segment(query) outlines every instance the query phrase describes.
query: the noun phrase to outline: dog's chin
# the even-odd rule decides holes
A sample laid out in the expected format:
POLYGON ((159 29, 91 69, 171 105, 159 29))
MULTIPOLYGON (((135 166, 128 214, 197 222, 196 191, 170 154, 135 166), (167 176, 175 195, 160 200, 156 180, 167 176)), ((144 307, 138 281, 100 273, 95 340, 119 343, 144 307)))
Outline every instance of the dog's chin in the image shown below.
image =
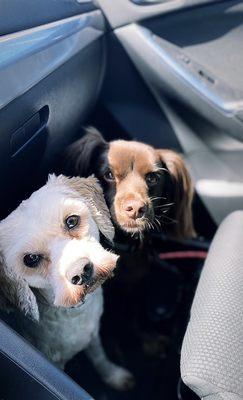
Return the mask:
POLYGON ((72 308, 70 309, 77 308, 78 308, 82 306, 85 302, 87 294, 92 293, 98 286, 95 287, 94 283, 93 283, 89 285, 83 284, 85 285, 81 285, 82 289, 82 293, 80 297, 79 297, 75 303, 73 301, 71 304, 67 304, 66 307, 67 308, 72 308))
POLYGON ((85 300, 83 300, 79 302, 74 305, 67 307, 68 308, 73 309, 80 308, 82 305, 83 307, 83 305, 85 302, 85 300))
POLYGON ((129 222, 119 223, 118 221, 118 227, 119 225, 120 229, 127 233, 132 235, 137 234, 141 234, 147 230, 148 229, 147 224, 143 221, 138 222, 134 221, 127 221, 129 222))

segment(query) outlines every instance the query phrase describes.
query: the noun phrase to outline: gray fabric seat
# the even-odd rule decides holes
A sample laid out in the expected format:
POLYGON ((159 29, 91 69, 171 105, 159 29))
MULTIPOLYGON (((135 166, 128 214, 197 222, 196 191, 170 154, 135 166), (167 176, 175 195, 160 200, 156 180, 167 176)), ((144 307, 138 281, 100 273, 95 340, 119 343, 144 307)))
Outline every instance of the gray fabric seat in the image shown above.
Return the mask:
POLYGON ((243 211, 238 211, 229 215, 221 224, 212 243, 196 292, 191 311, 191 316, 183 342, 181 358, 181 373, 184 383, 203 399, 210 400, 236 400, 243 399, 243 211))

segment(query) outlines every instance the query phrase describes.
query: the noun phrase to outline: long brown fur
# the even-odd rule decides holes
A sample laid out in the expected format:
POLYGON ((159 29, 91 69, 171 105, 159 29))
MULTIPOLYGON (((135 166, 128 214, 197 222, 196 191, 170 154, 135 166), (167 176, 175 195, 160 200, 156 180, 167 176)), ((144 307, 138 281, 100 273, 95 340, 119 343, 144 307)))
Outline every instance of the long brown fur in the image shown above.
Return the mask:
POLYGON ((144 232, 159 226, 162 232, 176 239, 185 239, 195 236, 192 213, 192 203, 194 191, 191 178, 182 157, 174 151, 166 149, 156 149, 149 145, 135 141, 116 140, 107 143, 98 131, 89 129, 86 135, 71 145, 66 152, 66 167, 65 174, 72 175, 87 176, 94 173, 103 187, 105 197, 113 220, 117 226, 126 231, 132 233, 133 228, 140 232, 144 232), (135 200, 147 205, 147 212, 144 218, 136 221, 127 218, 124 205, 135 200), (154 197, 150 194, 146 179, 146 174, 161 170, 162 177, 154 197), (114 182, 110 183, 106 181, 105 174, 106 170, 111 170, 114 176, 114 182), (162 213, 166 206, 165 202, 169 204, 168 213, 162 213), (155 215, 161 210, 160 216, 155 215))
POLYGON ((169 150, 156 150, 156 152, 159 156, 161 160, 165 163, 174 181, 175 192, 174 199, 175 207, 174 205, 175 215, 175 219, 177 222, 174 226, 174 233, 175 237, 182 238, 187 238, 194 237, 196 234, 193 223, 192 207, 192 203, 194 194, 194 189, 191 178, 183 160, 176 152, 169 150))

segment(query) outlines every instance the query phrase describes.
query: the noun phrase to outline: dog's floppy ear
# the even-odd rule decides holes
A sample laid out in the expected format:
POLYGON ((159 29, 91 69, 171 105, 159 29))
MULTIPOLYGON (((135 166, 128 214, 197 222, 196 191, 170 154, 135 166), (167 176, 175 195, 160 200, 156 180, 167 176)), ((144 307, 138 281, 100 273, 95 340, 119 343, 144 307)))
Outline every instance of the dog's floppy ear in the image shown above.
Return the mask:
POLYGON ((189 238, 195 236, 195 232, 193 223, 192 208, 192 203, 194 192, 193 184, 192 183, 191 178, 184 162, 180 155, 173 151, 169 150, 157 150, 157 154, 159 155, 161 161, 166 167, 169 173, 171 179, 172 187, 172 197, 171 201, 173 202, 173 218, 177 221, 175 222, 172 234, 176 237, 179 238, 189 238))
POLYGON ((66 151, 64 157, 64 165, 62 171, 65 175, 70 176, 76 176, 87 177, 93 173, 95 173, 95 166, 98 158, 101 153, 108 149, 108 144, 101 135, 96 129, 92 127, 85 128, 86 134, 82 138, 76 141, 69 146, 66 151))
POLYGON ((107 207, 104 197, 102 189, 97 179, 93 176, 86 178, 81 178, 77 177, 69 178, 60 175, 57 179, 65 180, 65 183, 77 192, 84 201, 90 210, 95 221, 101 233, 102 233, 111 243, 114 237, 114 228, 111 219, 110 213, 107 207))
POLYGON ((2 255, 0 255, 0 308, 7 312, 11 311, 16 308, 23 312, 26 316, 35 321, 39 321, 39 312, 38 307, 35 296, 31 290, 27 282, 21 277, 17 276, 13 270, 9 270, 5 264, 4 259, 2 255))

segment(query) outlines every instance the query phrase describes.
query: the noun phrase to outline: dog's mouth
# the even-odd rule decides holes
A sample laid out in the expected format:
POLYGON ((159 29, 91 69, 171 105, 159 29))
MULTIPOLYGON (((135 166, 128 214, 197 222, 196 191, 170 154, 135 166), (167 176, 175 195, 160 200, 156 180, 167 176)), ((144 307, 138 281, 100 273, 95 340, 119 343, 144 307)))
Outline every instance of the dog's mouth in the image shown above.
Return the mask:
POLYGON ((152 223, 149 218, 144 217, 133 221, 128 220, 128 221, 121 223, 118 222, 118 224, 122 230, 128 233, 133 234, 138 233, 142 233, 151 229, 152 227, 152 223))
POLYGON ((119 226, 125 231, 125 232, 133 234, 134 233, 138 233, 144 231, 145 231, 145 227, 144 227, 140 225, 135 224, 131 226, 130 224, 123 224, 119 226))
POLYGON ((93 292, 99 287, 108 279, 113 277, 114 273, 113 271, 105 272, 101 271, 89 282, 91 283, 86 283, 84 286, 85 291, 85 295, 93 292))

